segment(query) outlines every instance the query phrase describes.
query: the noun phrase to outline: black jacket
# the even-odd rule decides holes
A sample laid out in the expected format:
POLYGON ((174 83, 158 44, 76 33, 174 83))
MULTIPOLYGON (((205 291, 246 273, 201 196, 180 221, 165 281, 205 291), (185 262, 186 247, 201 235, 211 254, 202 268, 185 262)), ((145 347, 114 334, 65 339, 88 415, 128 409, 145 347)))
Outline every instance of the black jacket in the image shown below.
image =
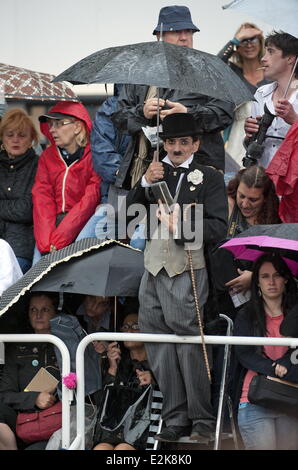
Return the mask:
POLYGON ((33 255, 34 245, 32 207, 32 198, 31 191, 34 181, 37 168, 38 158, 33 149, 29 149, 24 155, 18 156, 14 159, 10 159, 5 151, 0 151, 0 238, 2 238, 10 244, 16 256, 26 258, 31 260, 33 255))
MULTIPOLYGON (((199 164, 193 159, 183 178, 177 202, 182 209, 191 203, 203 204, 203 240, 205 244, 214 244, 220 241, 225 235, 227 231, 227 223, 228 207, 223 175, 219 172, 213 169, 199 164), (187 175, 197 169, 202 172, 203 176, 202 182, 196 185, 187 181, 187 175)), ((134 188, 129 191, 127 198, 127 207, 135 203, 139 203, 149 208, 150 203, 146 197, 146 191, 141 185, 141 180, 134 188)), ((167 181, 171 168, 168 164, 164 164, 165 171, 163 180, 167 181)), ((181 233, 181 237, 175 240, 177 244, 182 244, 186 241, 183 237, 183 233, 181 233)), ((148 221, 147 226, 150 227, 150 211, 148 211, 148 221)), ((150 238, 150 233, 147 233, 147 238, 150 238)), ((194 232, 194 228, 192 224, 192 232, 194 232)), ((156 204, 156 200, 151 202, 156 204)))
MULTIPOLYGON (((224 171, 225 167, 225 156, 223 140, 221 136, 220 132, 231 124, 233 119, 233 104, 203 95, 175 90, 160 90, 160 96, 174 102, 179 102, 188 108, 188 112, 193 114, 199 125, 199 130, 203 133, 202 142, 199 150, 196 154, 196 158, 200 164, 213 166, 216 168, 224 171)), ((143 126, 152 125, 156 125, 156 120, 149 120, 144 117, 143 110, 144 103, 148 89, 148 87, 143 85, 124 85, 120 93, 118 104, 119 109, 112 116, 112 120, 115 125, 122 133, 134 136, 128 147, 120 166, 117 176, 115 184, 118 188, 130 189, 130 183, 128 179, 128 173, 136 150, 135 150, 138 134, 143 126)))
MULTIPOLYGON (((274 361, 262 354, 262 347, 256 346, 241 345, 235 346, 235 350, 238 363, 233 379, 235 381, 234 388, 234 397, 235 405, 238 405, 241 395, 244 377, 247 370, 252 370, 263 375, 277 377, 274 371, 273 362, 285 366, 288 372, 284 376, 282 379, 293 382, 298 383, 298 365, 292 364, 290 356, 293 350, 289 349, 284 356, 274 361)), ((236 317, 234 329, 234 336, 255 336, 247 305, 238 312, 236 317)))
POLYGON ((5 356, 5 363, 2 378, 0 384, 0 398, 1 402, 11 407, 17 411, 27 411, 35 409, 35 401, 40 392, 23 392, 26 387, 41 367, 46 367, 48 371, 59 380, 60 374, 53 346, 49 343, 24 343, 20 344, 10 344, 6 345, 5 356))

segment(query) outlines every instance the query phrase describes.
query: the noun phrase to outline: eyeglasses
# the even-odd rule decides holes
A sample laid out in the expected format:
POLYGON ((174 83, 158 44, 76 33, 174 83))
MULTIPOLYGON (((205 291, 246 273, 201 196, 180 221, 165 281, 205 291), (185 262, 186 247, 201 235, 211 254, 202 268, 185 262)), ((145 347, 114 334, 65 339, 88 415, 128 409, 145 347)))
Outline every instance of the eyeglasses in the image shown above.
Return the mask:
POLYGON ((257 37, 251 37, 253 38, 248 38, 243 40, 240 42, 240 46, 247 46, 249 44, 254 44, 258 42, 259 40, 259 38, 257 37))
POLYGON ((74 123, 76 121, 70 120, 62 120, 64 119, 58 120, 50 119, 46 122, 48 122, 49 129, 54 128, 61 128, 63 126, 74 123))
POLYGON ((126 323, 128 324, 123 324, 121 328, 119 329, 122 331, 123 331, 134 330, 132 331, 138 330, 140 329, 138 323, 134 323, 130 324, 126 323))

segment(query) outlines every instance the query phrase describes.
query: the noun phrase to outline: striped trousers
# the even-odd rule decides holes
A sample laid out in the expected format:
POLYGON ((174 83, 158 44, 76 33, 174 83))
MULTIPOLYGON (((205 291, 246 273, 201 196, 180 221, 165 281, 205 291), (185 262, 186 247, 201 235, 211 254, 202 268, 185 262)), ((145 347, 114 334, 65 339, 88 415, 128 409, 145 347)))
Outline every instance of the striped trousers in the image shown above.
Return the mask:
MULTIPOLYGON (((211 404, 211 391, 204 360, 202 346, 198 344, 158 343, 145 343, 146 350, 150 367, 157 381, 163 396, 163 403, 162 416, 167 426, 172 425, 185 426, 203 421, 207 424, 214 421, 211 404)), ((139 313, 139 323, 142 333, 151 333, 185 335, 199 335, 199 331, 190 274, 186 272, 170 278, 164 269, 154 276, 146 270, 142 278, 139 293, 140 308, 139 313)), ((201 312, 208 295, 208 284, 206 268, 195 271, 197 289, 201 312)), ((212 348, 207 346, 209 357, 212 348)))

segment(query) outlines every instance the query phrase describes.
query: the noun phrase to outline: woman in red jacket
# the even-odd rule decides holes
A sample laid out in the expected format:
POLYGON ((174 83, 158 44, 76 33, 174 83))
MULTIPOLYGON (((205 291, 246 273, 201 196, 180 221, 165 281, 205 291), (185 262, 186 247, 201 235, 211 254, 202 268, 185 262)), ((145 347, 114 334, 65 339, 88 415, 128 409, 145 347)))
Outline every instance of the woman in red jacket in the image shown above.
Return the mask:
POLYGON ((94 212, 100 201, 100 178, 93 169, 89 140, 92 122, 86 109, 81 103, 66 101, 57 103, 47 114, 40 116, 41 130, 50 141, 51 145, 43 151, 40 157, 35 181, 32 192, 33 200, 34 234, 38 251, 43 254, 60 249, 72 243, 94 212))

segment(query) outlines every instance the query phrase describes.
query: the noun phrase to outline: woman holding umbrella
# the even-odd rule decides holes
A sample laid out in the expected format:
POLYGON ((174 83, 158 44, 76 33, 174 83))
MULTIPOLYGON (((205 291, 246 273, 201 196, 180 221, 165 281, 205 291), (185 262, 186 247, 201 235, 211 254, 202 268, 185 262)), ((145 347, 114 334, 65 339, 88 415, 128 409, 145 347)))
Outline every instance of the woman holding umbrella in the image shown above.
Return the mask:
MULTIPOLYGON (((229 183, 227 189, 229 212, 229 217, 227 239, 234 238, 252 225, 265 224, 277 224, 281 223, 278 213, 279 203, 273 183, 266 174, 264 168, 255 165, 245 169, 241 169, 229 183)), ((235 264, 234 258, 225 250, 216 248, 211 254, 211 261, 212 275, 215 281, 217 301, 221 313, 225 313, 234 319, 236 311, 229 294, 233 295, 237 293, 239 301, 239 294, 244 294, 250 289, 251 275, 250 264, 235 264), (218 270, 218 265, 221 265, 222 270, 218 270)))
MULTIPOLYGON (((273 183, 266 174, 264 168, 256 165, 249 168, 240 170, 237 174, 234 179, 229 182, 227 190, 229 209, 229 223, 228 238, 232 238, 236 236, 253 225, 264 224, 277 224, 281 223, 278 213, 279 203, 273 183)), ((251 277, 251 271, 239 271, 239 276, 226 284, 229 288, 234 289, 238 292, 249 290, 251 277)))
POLYGON ((44 151, 40 157, 34 186, 32 191, 33 201, 34 234, 38 251, 34 258, 35 263, 40 258, 39 253, 43 254, 63 248, 72 243, 95 211, 100 199, 100 178, 93 169, 89 140, 91 128, 91 120, 85 107, 80 103, 68 101, 69 102, 59 102, 51 108, 47 114, 40 116, 41 130, 51 143, 44 151))
MULTIPOLYGON (((244 345, 246 346, 236 346, 236 356, 242 368, 240 376, 238 401, 239 405, 238 416, 238 422, 242 438, 246 449, 253 450, 298 450, 298 414, 294 415, 287 414, 279 408, 267 407, 251 403, 249 399, 250 386, 254 376, 259 374, 298 383, 298 367, 290 361, 290 352, 286 346, 265 346, 261 347, 244 345)), ((235 324, 235 335, 243 336, 281 337, 280 328, 289 310, 297 301, 297 288, 293 277, 286 263, 278 254, 269 253, 260 256, 254 264, 251 287, 251 299, 242 310, 238 313, 235 324)))

